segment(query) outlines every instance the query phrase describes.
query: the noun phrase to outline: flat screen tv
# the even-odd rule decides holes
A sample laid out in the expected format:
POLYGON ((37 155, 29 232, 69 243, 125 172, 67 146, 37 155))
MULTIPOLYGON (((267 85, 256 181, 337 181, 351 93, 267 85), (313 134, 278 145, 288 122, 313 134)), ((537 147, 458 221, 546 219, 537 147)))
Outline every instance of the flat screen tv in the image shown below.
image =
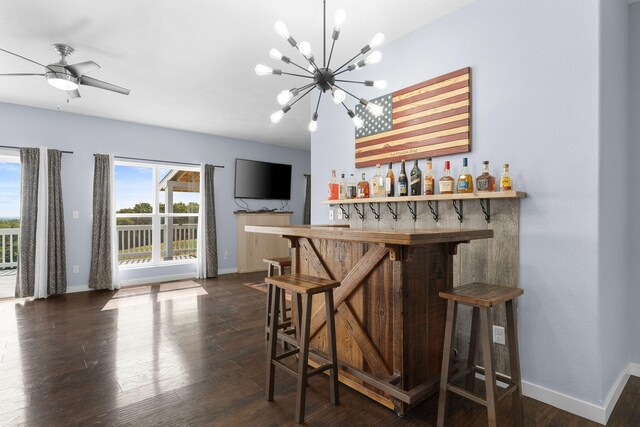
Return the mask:
POLYGON ((236 159, 235 172, 235 186, 234 197, 245 199, 267 199, 290 200, 292 167, 291 165, 272 163, 242 159, 236 159))

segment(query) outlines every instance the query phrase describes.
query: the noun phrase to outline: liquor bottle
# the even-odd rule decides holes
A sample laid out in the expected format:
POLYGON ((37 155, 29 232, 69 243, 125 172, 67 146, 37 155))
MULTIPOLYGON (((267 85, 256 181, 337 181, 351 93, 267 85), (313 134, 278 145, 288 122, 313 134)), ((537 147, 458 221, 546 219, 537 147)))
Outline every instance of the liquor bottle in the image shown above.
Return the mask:
POLYGON ((490 175, 489 166, 489 161, 483 161, 482 174, 476 178, 476 187, 478 192, 491 192, 495 191, 495 177, 490 175))
POLYGON ((506 163, 503 166, 503 171, 500 177, 500 191, 511 191, 513 188, 513 182, 512 177, 509 171, 509 165, 510 164, 506 163))
POLYGON ((422 174, 419 168, 417 158, 414 163, 414 166, 411 172, 410 194, 413 196, 420 195, 421 193, 421 180, 422 174))
POLYGON ((398 196, 407 196, 408 194, 408 179, 406 173, 405 166, 405 162, 406 161, 402 160, 401 167, 401 171, 399 175, 398 182, 398 196))
POLYGON ((385 193, 386 197, 392 197, 394 196, 395 188, 395 179, 394 174, 392 168, 392 164, 390 161, 389 166, 389 167, 385 180, 385 193))
POLYGON ((423 195, 431 195, 435 194, 435 179, 432 170, 432 158, 427 158, 426 168, 425 171, 423 183, 423 195))
POLYGON ((381 165, 377 163, 376 168, 376 173, 371 182, 371 197, 385 197, 385 187, 384 178, 381 174, 380 169, 381 165))
POLYGON ((339 196, 338 194, 339 188, 338 189, 339 186, 336 177, 336 171, 332 169, 331 177, 328 184, 328 199, 331 200, 337 200, 339 196))
POLYGON ((457 193, 473 193, 473 178, 468 168, 468 159, 464 157, 463 162, 463 168, 457 182, 457 193))
POLYGON ((346 198, 346 186, 345 173, 341 174, 341 179, 339 185, 339 199, 341 199, 341 200, 346 198))
POLYGON ((354 174, 350 174, 349 181, 348 179, 346 197, 348 199, 355 199, 356 197, 356 183, 355 179, 354 174))
POLYGON ((439 190, 440 194, 453 194, 454 192, 455 181, 450 175, 450 162, 445 160, 444 174, 439 180, 439 190))
POLYGON ((369 198, 370 189, 369 184, 366 179, 365 177, 365 173, 362 173, 362 180, 358 182, 357 187, 357 198, 360 199, 369 198))

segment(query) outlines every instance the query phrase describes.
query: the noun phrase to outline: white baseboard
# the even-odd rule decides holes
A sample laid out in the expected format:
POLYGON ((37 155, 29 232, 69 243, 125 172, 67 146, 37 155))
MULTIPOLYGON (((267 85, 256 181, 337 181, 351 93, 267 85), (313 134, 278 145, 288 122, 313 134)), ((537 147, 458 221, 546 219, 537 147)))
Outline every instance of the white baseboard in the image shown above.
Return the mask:
POLYGON ((183 274, 170 275, 162 276, 144 277, 144 278, 122 281, 121 282, 121 286, 132 286, 136 285, 156 283, 172 281, 179 280, 191 279, 195 279, 195 273, 185 273, 183 274))
POLYGON ((227 268, 225 269, 219 269, 218 272, 219 275, 228 274, 237 273, 237 268, 227 268))
POLYGON ((67 287, 66 293, 68 294, 71 293, 83 292, 90 291, 94 290, 88 287, 90 286, 86 285, 79 285, 81 286, 77 286, 67 287))
POLYGON ((602 406, 587 402, 526 381, 522 381, 522 388, 523 395, 545 403, 555 407, 604 425, 606 424, 615 406, 625 387, 630 376, 640 376, 640 364, 629 363, 622 371, 609 392, 602 406))
POLYGON ((633 376, 640 377, 640 364, 633 363, 629 363, 628 367, 628 371, 629 375, 633 376))

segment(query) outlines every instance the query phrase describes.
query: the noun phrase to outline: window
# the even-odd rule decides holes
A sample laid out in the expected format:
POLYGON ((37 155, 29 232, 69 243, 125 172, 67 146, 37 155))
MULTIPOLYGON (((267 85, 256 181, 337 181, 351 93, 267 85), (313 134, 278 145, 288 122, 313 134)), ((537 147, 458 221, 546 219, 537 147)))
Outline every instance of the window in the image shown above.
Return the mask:
POLYGON ((116 162, 115 171, 116 226, 118 237, 118 259, 121 267, 134 267, 140 265, 160 265, 170 263, 195 262, 197 257, 198 215, 200 204, 200 169, 183 167, 172 169, 166 165, 141 164, 116 162))

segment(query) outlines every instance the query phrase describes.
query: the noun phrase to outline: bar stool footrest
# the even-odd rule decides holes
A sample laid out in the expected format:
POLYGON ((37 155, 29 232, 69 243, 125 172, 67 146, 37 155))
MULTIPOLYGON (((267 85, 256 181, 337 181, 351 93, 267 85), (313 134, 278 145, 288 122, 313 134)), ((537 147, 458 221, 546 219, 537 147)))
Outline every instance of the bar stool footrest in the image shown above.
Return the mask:
POLYGON ((272 364, 277 367, 281 369, 285 372, 296 378, 298 377, 298 373, 280 361, 278 360, 272 360, 272 364))
POLYGON ((280 354, 274 357, 274 360, 278 361, 288 357, 296 354, 299 353, 300 349, 299 348, 295 348, 295 349, 290 350, 280 354))
POLYGON ((327 370, 331 368, 332 368, 332 364, 328 363, 315 368, 310 370, 309 370, 307 375, 310 377, 322 373, 327 370))

